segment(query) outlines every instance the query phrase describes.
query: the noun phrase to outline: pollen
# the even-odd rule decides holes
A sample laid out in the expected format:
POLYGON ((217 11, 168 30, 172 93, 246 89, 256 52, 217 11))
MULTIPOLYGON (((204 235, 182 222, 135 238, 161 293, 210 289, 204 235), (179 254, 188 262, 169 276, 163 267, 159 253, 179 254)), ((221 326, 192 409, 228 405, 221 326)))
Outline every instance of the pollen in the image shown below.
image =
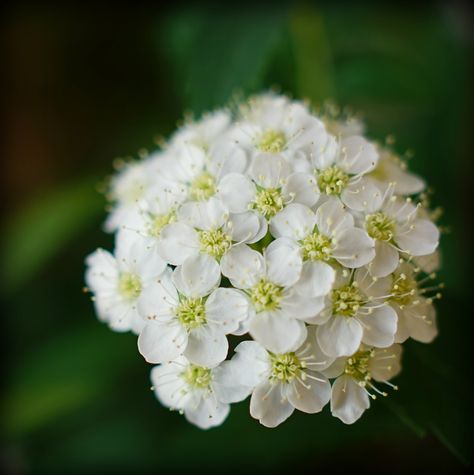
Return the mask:
POLYGON ((284 207, 284 203, 283 198, 279 189, 271 188, 262 189, 257 192, 255 199, 250 206, 251 208, 256 210, 262 214, 266 219, 270 219, 278 213, 284 207))
POLYGON ((300 376, 306 365, 298 358, 294 352, 291 352, 283 354, 270 354, 272 366, 272 371, 269 379, 273 382, 289 383, 300 376))
POLYGON ((321 260, 326 261, 331 258, 332 246, 331 247, 332 242, 331 238, 328 237, 317 232, 315 232, 303 238, 300 243, 302 254, 304 260, 317 261, 321 260))
POLYGON ((369 382, 371 378, 369 367, 370 360, 374 355, 373 350, 366 350, 364 351, 359 351, 347 359, 346 364, 344 369, 344 373, 350 376, 359 382, 363 386, 369 382))
POLYGON ((118 283, 118 288, 119 294, 127 300, 134 300, 138 298, 141 293, 142 289, 142 283, 140 278, 138 275, 131 273, 123 273, 120 277, 118 283))
POLYGON ((214 176, 208 172, 204 171, 195 178, 191 183, 189 191, 191 198, 197 201, 205 201, 216 193, 216 185, 214 176))
POLYGON ((203 325, 207 322, 204 302, 203 298, 182 298, 176 310, 176 316, 179 321, 188 331, 203 325))
POLYGON ((392 294, 391 300, 402 306, 410 305, 414 300, 418 290, 418 286, 417 281, 413 278, 408 277, 405 273, 401 273, 399 274, 393 274, 392 281, 391 296, 392 294))
POLYGON ((367 215, 366 220, 366 228, 369 235, 371 237, 374 239, 384 241, 389 241, 393 238, 394 234, 395 226, 395 221, 384 213, 380 211, 373 214, 367 215))
POLYGON ((181 373, 181 376, 186 383, 190 386, 194 388, 200 389, 204 389, 208 388, 211 382, 212 378, 211 370, 208 368, 195 365, 191 364, 181 373))
POLYGON ((250 298, 258 312, 278 309, 282 296, 282 287, 278 286, 272 282, 264 278, 263 277, 250 291, 250 298))
POLYGON ((351 317, 355 316, 361 305, 365 303, 363 297, 354 283, 341 287, 332 291, 332 308, 333 314, 346 316, 347 317, 351 317))
POLYGON ((152 237, 159 238, 161 234, 161 232, 165 226, 176 221, 176 215, 174 211, 168 213, 156 215, 151 217, 150 221, 148 224, 148 235, 152 237))
POLYGON ((231 237, 224 232, 220 228, 207 231, 199 231, 200 246, 201 250, 209 255, 219 259, 228 251, 231 246, 232 242, 231 237))
POLYGON ((286 138, 284 133, 275 130, 269 129, 262 133, 259 138, 257 142, 257 148, 263 152, 278 153, 285 149, 286 143, 286 138))
POLYGON ((324 192, 328 195, 339 195, 345 187, 349 180, 349 176, 338 167, 336 166, 331 166, 321 171, 317 176, 318 183, 320 190, 324 192))

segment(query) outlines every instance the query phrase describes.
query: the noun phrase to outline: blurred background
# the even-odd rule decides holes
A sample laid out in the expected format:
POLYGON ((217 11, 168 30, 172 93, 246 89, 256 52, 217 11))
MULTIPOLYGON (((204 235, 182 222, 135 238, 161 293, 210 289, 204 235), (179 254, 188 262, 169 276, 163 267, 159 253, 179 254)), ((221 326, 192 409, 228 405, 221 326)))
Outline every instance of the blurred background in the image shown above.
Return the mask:
POLYGON ((2 23, 4 135, 2 202, 5 208, 2 237, 2 294, 4 305, 2 321, 2 473, 145 473, 203 468, 212 471, 242 468, 276 472, 361 469, 368 472, 425 469, 433 472, 464 471, 471 460, 472 417, 472 277, 469 273, 471 257, 472 129, 472 10, 467 1, 398 6, 355 2, 246 4, 236 7, 186 3, 169 7, 138 3, 134 6, 49 6, 19 1, 5 8, 2 23), (184 418, 161 407, 149 389, 149 367, 136 350, 136 336, 113 333, 96 320, 91 302, 82 292, 85 255, 99 246, 110 248, 113 240, 100 229, 105 216, 105 201, 97 189, 117 157, 137 156, 140 149, 153 149, 156 138, 170 134, 187 109, 198 113, 228 101, 235 92, 246 94, 272 87, 319 105, 328 97, 363 114, 369 136, 382 142, 392 133, 398 153, 414 152, 409 166, 427 179, 434 189, 433 204, 445 207, 441 223, 450 230, 442 237, 444 296, 438 303, 440 335, 433 345, 408 342, 404 358, 404 370, 397 382, 401 390, 377 402, 357 424, 348 427, 330 416, 327 406, 323 414, 310 416, 298 413, 277 429, 267 430, 248 416, 248 401, 235 406, 223 427, 205 432, 190 426, 184 418))

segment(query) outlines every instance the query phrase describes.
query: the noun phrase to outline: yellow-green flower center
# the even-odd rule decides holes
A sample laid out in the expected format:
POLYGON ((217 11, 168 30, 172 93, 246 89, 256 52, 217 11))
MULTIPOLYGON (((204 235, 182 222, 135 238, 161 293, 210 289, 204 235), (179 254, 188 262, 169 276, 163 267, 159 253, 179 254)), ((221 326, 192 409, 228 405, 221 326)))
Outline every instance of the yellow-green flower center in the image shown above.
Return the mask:
POLYGON ((302 371, 306 366, 305 362, 299 359, 293 351, 285 354, 274 354, 270 353, 272 368, 270 378, 272 382, 288 383, 301 376, 302 371))
POLYGON ((318 183, 320 190, 328 195, 339 195, 345 187, 349 180, 349 176, 338 167, 336 166, 331 166, 319 172, 317 176, 318 183))
POLYGON ((194 388, 203 389, 208 388, 211 382, 212 378, 211 370, 208 368, 195 365, 191 363, 181 374, 181 376, 188 385, 194 388))
POLYGON ((402 306, 405 306, 411 304, 415 297, 418 289, 417 283, 415 279, 409 277, 405 274, 401 273, 402 274, 393 274, 392 281, 391 295, 392 294, 391 300, 402 306))
POLYGON ((122 273, 119 279, 118 286, 118 290, 121 296, 128 300, 134 300, 138 298, 142 290, 142 283, 140 278, 138 275, 131 273, 122 273))
POLYGON ((216 185, 214 176, 208 172, 204 171, 195 178, 191 183, 189 192, 192 199, 198 201, 202 201, 206 200, 212 196, 216 193, 216 185))
POLYGON ((393 238, 395 227, 395 221, 384 213, 380 211, 375 213, 371 214, 366 217, 366 228, 369 236, 375 239, 383 241, 389 241, 393 238))
POLYGON ((262 278, 250 291, 250 297, 257 311, 258 312, 278 309, 282 296, 282 287, 278 286, 272 282, 264 278, 262 278))
POLYGON ((313 232, 300 241, 300 245, 302 250, 302 255, 304 260, 316 261, 321 260, 327 261, 331 258, 331 254, 332 248, 331 249, 332 240, 328 237, 317 232, 313 232))
POLYGON ((205 306, 204 302, 202 298, 191 298, 183 297, 176 309, 176 316, 179 321, 187 330, 191 330, 205 324, 207 321, 206 319, 205 306))
POLYGON ((286 138, 284 133, 275 130, 269 129, 262 133, 259 138, 257 144, 258 149, 264 152, 277 153, 281 152, 285 148, 286 142, 286 138))
POLYGON ((231 246, 232 242, 231 237, 224 232, 219 228, 207 231, 198 231, 200 242, 200 247, 201 251, 206 253, 216 258, 216 259, 220 259, 227 251, 231 246))
POLYGON ((256 194, 255 199, 251 204, 251 208, 257 210, 261 214, 267 219, 270 219, 278 213, 284 207, 284 203, 283 198, 279 189, 270 188, 258 190, 256 194))
POLYGON ((332 291, 332 308, 333 314, 346 316, 349 317, 353 317, 364 303, 364 299, 358 289, 358 288, 354 281, 352 284, 341 287, 332 291))
POLYGON ((371 375, 369 370, 369 366, 370 360, 374 355, 374 350, 366 350, 364 351, 359 351, 347 359, 344 371, 345 374, 350 376, 359 382, 363 386, 371 379, 371 375))
POLYGON ((169 212, 169 213, 152 216, 148 224, 148 235, 152 237, 158 238, 160 235, 163 228, 167 225, 171 223, 176 221, 176 215, 174 211, 169 212))

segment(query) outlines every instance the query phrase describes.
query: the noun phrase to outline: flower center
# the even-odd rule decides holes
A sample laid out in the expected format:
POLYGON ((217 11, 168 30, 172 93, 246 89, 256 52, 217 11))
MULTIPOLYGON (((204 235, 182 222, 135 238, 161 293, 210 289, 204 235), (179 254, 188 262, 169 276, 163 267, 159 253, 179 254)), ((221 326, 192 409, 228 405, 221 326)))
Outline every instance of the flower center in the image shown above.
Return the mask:
POLYGON ((364 386, 371 379, 371 375, 369 369, 369 364, 370 360, 374 355, 374 350, 367 350, 365 351, 359 351, 347 359, 344 371, 344 373, 350 376, 359 382, 360 385, 364 386))
POLYGON ((258 149, 264 152, 277 153, 281 152, 285 148, 286 142, 286 138, 284 133, 275 130, 269 129, 262 133, 258 141, 257 145, 258 149))
POLYGON ((220 259, 227 251, 231 246, 232 241, 230 236, 225 233, 219 228, 207 231, 198 231, 200 241, 200 245, 201 251, 206 253, 216 258, 216 259, 220 259))
POLYGON ((271 188, 258 190, 255 199, 253 203, 251 203, 251 208, 256 210, 262 214, 266 219, 270 219, 285 206, 279 189, 271 188))
POLYGON ((395 226, 395 221, 384 213, 380 211, 366 216, 366 228, 369 236, 375 239, 383 241, 389 241, 393 238, 395 226))
POLYGON ((263 278, 250 290, 250 297, 258 313, 259 312, 278 309, 282 294, 282 287, 279 286, 263 278))
POLYGON ((211 371, 209 368, 198 366, 191 363, 181 374, 181 376, 188 385, 194 388, 205 389, 209 387, 212 378, 211 371))
POLYGON ((193 180, 190 187, 190 194, 191 198, 197 201, 202 201, 206 200, 212 196, 216 193, 216 188, 215 179, 213 175, 206 171, 204 171, 193 180))
POLYGON ((359 291, 356 282, 353 282, 352 284, 336 289, 332 291, 332 308, 333 314, 341 315, 349 317, 353 317, 357 312, 359 308, 364 302, 363 297, 359 291))
POLYGON ((152 237, 159 238, 162 230, 165 226, 175 221, 176 221, 176 215, 174 211, 169 212, 169 213, 152 216, 148 224, 148 235, 152 237))
POLYGON ((300 376, 301 372, 307 365, 299 359, 293 351, 285 354, 270 354, 272 366, 272 371, 269 379, 273 382, 290 383, 294 379, 300 376))
POLYGON ((176 316, 179 321, 187 330, 191 330, 207 323, 205 310, 205 306, 202 298, 182 298, 176 310, 176 316))
POLYGON ((398 275, 394 274, 393 279, 391 291, 392 295, 391 300, 397 303, 402 306, 409 305, 413 300, 416 294, 418 288, 416 280, 408 277, 402 273, 398 275))
POLYGON ((299 242, 302 250, 303 259, 305 260, 316 261, 321 260, 328 261, 331 257, 331 246, 332 240, 328 237, 317 232, 315 232, 305 237, 305 238, 299 242))
POLYGON ((318 183, 320 190, 324 192, 328 195, 339 195, 347 184, 349 180, 349 176, 345 173, 337 166, 332 166, 325 169, 320 172, 317 177, 318 183))
POLYGON ((119 279, 118 288, 119 294, 128 300, 134 300, 138 298, 142 290, 142 283, 140 278, 138 275, 131 273, 122 273, 119 279))

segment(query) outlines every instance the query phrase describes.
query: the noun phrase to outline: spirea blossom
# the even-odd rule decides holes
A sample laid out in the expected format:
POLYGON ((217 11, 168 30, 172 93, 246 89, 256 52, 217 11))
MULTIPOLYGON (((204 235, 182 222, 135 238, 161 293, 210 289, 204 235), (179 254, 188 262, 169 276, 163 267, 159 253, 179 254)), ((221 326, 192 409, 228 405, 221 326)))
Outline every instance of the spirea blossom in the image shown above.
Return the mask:
POLYGON ((120 168, 109 184, 110 211, 104 229, 115 234, 115 251, 98 250, 87 257, 86 283, 94 301, 98 317, 116 331, 135 332, 139 351, 146 361, 155 365, 151 372, 152 387, 159 401, 203 429, 220 425, 229 413, 231 404, 250 398, 250 415, 268 428, 278 426, 296 410, 312 414, 328 407, 333 415, 348 425, 358 420, 372 400, 397 387, 389 381, 400 373, 401 344, 410 338, 427 344, 437 336, 435 300, 441 296, 432 281, 440 262, 438 246, 440 232, 428 207, 424 180, 409 171, 404 160, 388 145, 369 140, 360 121, 318 115, 305 103, 269 93, 251 98, 238 107, 221 109, 185 123, 160 149, 120 168))

